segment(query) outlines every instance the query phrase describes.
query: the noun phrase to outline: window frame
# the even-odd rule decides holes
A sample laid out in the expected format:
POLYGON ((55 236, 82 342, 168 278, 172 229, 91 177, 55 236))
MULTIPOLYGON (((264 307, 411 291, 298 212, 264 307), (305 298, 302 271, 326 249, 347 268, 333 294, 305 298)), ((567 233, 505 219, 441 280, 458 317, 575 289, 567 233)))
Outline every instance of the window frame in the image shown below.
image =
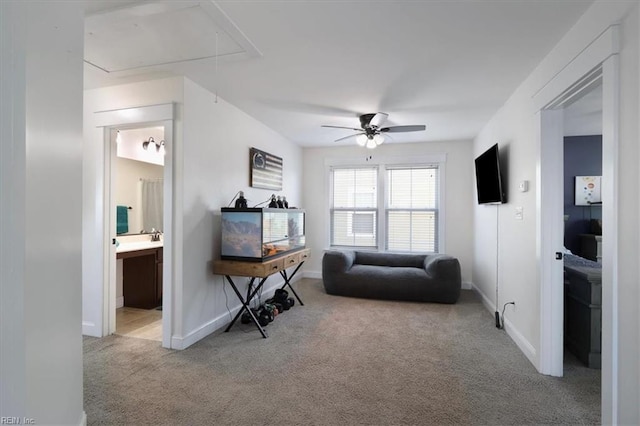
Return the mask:
MULTIPOLYGON (((327 205, 329 206, 328 211, 328 222, 329 226, 327 232, 328 238, 328 242, 327 246, 331 248, 345 248, 357 250, 378 250, 380 247, 380 239, 379 235, 380 227, 379 213, 380 209, 380 170, 379 166, 370 164, 365 165, 349 166, 327 166, 329 186, 327 205), (375 169, 376 173, 376 208, 337 207, 333 207, 334 189, 334 178, 333 169, 375 169), (332 235, 334 219, 333 213, 334 211, 370 213, 376 215, 375 227, 374 232, 376 237, 374 246, 336 245, 332 244, 332 235)), ((356 235, 352 233, 346 235, 356 235)))
POLYGON ((329 249, 335 249, 346 248, 356 250, 365 250, 400 253, 399 251, 387 251, 387 230, 386 225, 387 221, 388 201, 387 193, 388 183, 388 169, 405 168, 438 167, 438 192, 436 230, 436 252, 411 252, 429 254, 446 252, 445 243, 446 239, 445 228, 446 184, 445 180, 446 172, 446 154, 433 154, 420 156, 402 157, 381 156, 375 159, 368 157, 363 160, 359 158, 331 158, 325 159, 325 172, 327 189, 325 197, 325 205, 329 206, 325 211, 327 225, 325 246, 329 249), (331 237, 333 222, 332 212, 333 192, 333 169, 342 169, 372 168, 377 167, 378 185, 377 208, 371 210, 377 213, 377 233, 375 247, 367 247, 332 245, 331 237))
POLYGON ((384 251, 392 253, 415 253, 417 254, 426 253, 430 254, 442 252, 440 248, 441 232, 440 225, 442 188, 440 183, 442 170, 441 166, 436 163, 417 163, 415 164, 386 164, 384 168, 384 217, 385 221, 384 226, 384 251), (438 174, 437 179, 437 184, 436 208, 393 208, 389 207, 390 193, 389 170, 405 170, 418 169, 436 169, 438 174), (388 219, 390 211, 405 212, 435 212, 435 251, 419 251, 389 250, 389 244, 388 219))

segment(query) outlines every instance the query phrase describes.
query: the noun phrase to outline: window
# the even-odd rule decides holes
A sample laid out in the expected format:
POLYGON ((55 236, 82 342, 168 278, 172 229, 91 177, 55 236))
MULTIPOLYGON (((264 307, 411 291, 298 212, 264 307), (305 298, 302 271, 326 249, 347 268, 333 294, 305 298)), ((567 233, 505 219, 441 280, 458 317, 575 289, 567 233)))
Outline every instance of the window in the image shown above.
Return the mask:
POLYGON ((423 167, 399 168, 387 168, 387 175, 386 240, 386 249, 390 251, 421 252, 438 252, 438 246, 438 168, 431 166, 423 167))
POLYGON ((378 167, 331 167, 330 245, 336 247, 367 248, 376 249, 382 246, 386 251, 409 252, 439 252, 439 202, 440 194, 439 165, 406 166, 382 165, 378 167), (378 195, 385 200, 384 206, 377 203, 378 195))
POLYGON ((346 169, 332 169, 331 227, 331 246, 366 247, 377 247, 377 188, 378 172, 377 168, 350 168, 346 169))

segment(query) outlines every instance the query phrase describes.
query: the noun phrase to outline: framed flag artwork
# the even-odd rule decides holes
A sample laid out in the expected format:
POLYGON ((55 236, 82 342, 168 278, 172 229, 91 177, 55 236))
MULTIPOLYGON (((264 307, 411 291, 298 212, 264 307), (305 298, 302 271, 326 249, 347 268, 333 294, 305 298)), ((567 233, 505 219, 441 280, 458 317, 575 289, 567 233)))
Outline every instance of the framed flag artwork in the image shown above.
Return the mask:
POLYGON ((283 179, 282 175, 283 171, 283 162, 282 158, 252 147, 250 150, 250 187, 275 190, 282 190, 282 185, 283 179))

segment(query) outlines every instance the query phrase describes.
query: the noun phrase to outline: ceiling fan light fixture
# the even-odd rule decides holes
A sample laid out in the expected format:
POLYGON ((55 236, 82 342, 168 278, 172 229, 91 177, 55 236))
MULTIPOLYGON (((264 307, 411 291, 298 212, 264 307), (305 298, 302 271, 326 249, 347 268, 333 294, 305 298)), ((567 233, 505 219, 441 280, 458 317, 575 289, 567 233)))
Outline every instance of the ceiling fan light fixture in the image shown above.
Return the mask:
POLYGON ((375 114, 363 114, 359 116, 361 128, 330 125, 322 125, 321 127, 350 130, 358 133, 342 137, 335 140, 336 142, 355 137, 358 146, 364 147, 372 149, 388 140, 387 137, 392 141, 394 140, 386 133, 416 132, 426 130, 426 125, 396 125, 381 127, 386 121, 389 115, 385 113, 379 112, 375 114))

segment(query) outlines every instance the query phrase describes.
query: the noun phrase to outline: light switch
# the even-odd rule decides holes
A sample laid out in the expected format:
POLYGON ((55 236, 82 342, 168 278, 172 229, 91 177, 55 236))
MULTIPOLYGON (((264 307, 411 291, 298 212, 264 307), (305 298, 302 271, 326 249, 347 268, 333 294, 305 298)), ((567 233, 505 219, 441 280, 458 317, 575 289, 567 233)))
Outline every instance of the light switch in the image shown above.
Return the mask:
POLYGON ((515 219, 518 220, 523 220, 523 207, 517 206, 519 207, 515 207, 515 219))
POLYGON ((518 186, 520 192, 527 192, 529 187, 529 182, 526 180, 522 181, 521 181, 518 186))

